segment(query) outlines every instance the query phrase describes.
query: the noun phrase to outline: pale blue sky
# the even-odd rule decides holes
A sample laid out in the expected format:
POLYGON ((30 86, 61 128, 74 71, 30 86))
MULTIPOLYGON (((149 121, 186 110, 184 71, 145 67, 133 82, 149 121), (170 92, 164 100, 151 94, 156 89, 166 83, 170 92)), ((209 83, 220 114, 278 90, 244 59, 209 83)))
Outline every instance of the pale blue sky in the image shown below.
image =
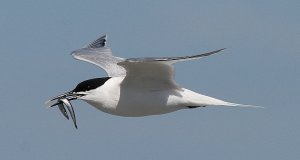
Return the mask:
POLYGON ((46 1, 26 0, 28 1, 1 0, 0 5, 0 70, 1 74, 0 83, 0 159, 14 160, 25 159, 61 160, 100 159, 198 159, 217 160, 221 159, 240 160, 265 160, 300 159, 300 107, 298 103, 300 96, 300 20, 300 0, 264 0, 240 1, 234 0, 154 1, 149 0, 141 1, 62 1, 58 0, 46 1), (77 115, 79 129, 75 130, 71 121, 66 121, 57 109, 46 109, 44 103, 48 98, 72 89, 77 83, 90 78, 106 76, 104 72, 95 66, 75 60, 70 56, 70 52, 83 46, 104 34, 109 34, 109 43, 115 55, 123 57, 172 56, 193 54, 223 48, 228 48, 220 54, 214 55, 198 61, 176 64, 176 79, 179 84, 203 94, 238 103, 264 106, 266 109, 251 109, 211 107, 180 111, 164 115, 138 118, 126 118, 109 115, 99 111, 83 102, 77 101, 73 102, 77 115))

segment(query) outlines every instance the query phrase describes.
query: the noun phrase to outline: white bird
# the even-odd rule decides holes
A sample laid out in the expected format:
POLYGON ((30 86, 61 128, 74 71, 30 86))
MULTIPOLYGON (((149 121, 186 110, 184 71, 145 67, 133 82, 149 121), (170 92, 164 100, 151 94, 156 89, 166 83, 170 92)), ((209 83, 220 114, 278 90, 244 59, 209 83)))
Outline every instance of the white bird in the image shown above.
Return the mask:
POLYGON ((225 49, 221 49, 206 53, 190 56, 154 58, 156 57, 140 58, 121 58, 112 55, 112 50, 106 45, 107 37, 108 36, 104 35, 90 44, 80 49, 76 50, 71 53, 74 58, 94 64, 107 71, 108 77, 89 79, 78 84, 72 91, 62 94, 51 99, 45 103, 50 107, 57 106, 65 117, 69 119, 68 114, 64 106, 66 106, 69 112, 75 126, 77 128, 75 113, 70 100, 80 99, 84 101, 98 109, 104 112, 114 115, 130 117, 134 117, 163 114, 183 109, 211 106, 223 106, 246 107, 257 107, 255 106, 238 104, 228 102, 200 94, 182 87, 175 82, 174 77, 174 71, 173 64, 177 62, 197 59, 217 53, 225 49))

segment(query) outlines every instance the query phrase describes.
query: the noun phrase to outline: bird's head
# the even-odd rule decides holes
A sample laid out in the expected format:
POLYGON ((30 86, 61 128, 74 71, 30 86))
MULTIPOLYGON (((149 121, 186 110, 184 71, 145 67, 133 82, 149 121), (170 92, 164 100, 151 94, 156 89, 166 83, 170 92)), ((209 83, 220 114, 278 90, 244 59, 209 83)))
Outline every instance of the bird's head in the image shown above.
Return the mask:
POLYGON ((68 116, 67 109, 73 121, 75 127, 77 130, 77 125, 76 121, 75 112, 73 107, 70 101, 72 100, 81 99, 85 100, 88 99, 88 98, 94 90, 103 85, 110 77, 107 77, 103 78, 97 78, 86 80, 82 82, 79 83, 73 90, 57 96, 47 101, 46 100, 46 105, 48 105, 50 107, 58 106, 59 109, 64 116, 65 118, 69 119, 69 114, 68 116), (66 106, 67 110, 65 108, 66 106))

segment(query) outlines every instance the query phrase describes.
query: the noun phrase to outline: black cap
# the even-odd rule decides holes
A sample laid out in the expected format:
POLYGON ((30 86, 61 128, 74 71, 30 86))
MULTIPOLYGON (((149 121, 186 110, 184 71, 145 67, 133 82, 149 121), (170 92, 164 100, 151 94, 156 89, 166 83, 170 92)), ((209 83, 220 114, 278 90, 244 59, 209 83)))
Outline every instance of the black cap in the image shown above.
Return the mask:
POLYGON ((82 92, 92 90, 98 88, 98 87, 103 85, 106 81, 110 79, 112 77, 105 77, 103 78, 96 78, 87 80, 82 82, 78 84, 74 90, 71 92, 82 92))

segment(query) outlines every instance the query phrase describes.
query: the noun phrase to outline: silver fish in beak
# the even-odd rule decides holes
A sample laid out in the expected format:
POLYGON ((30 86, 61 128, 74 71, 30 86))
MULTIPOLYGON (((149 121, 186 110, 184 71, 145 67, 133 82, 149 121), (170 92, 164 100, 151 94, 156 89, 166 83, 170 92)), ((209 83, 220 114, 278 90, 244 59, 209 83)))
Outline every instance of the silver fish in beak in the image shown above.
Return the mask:
POLYGON ((75 100, 80 97, 84 95, 85 94, 80 94, 70 91, 72 92, 68 92, 55 97, 47 101, 46 104, 49 104, 49 108, 56 106, 58 106, 58 107, 60 111, 63 115, 65 118, 69 120, 69 116, 72 118, 75 128, 78 129, 76 121, 76 118, 74 109, 71 103, 70 102, 71 100, 75 100), (66 111, 65 106, 68 109, 66 111), (68 112, 70 113, 69 114, 68 116, 68 112))

